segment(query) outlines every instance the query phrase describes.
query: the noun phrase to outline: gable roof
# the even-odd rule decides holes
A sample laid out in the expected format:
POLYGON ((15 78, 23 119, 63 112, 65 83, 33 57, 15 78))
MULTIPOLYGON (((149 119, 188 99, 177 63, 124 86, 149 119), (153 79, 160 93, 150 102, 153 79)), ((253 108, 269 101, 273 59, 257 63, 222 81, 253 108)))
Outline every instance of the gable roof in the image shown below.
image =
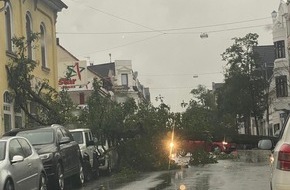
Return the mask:
POLYGON ((258 62, 261 66, 262 65, 266 63, 267 66, 272 65, 274 64, 275 56, 275 50, 274 45, 266 45, 262 46, 255 46, 253 47, 253 51, 257 53, 258 55, 258 59, 259 57, 258 62))
POLYGON ((80 60, 73 55, 67 50, 62 46, 61 46, 59 42, 59 38, 56 39, 57 42, 57 46, 67 53, 68 54, 74 59, 77 61, 78 61, 80 60))
POLYGON ((108 77, 109 72, 111 69, 114 73, 115 75, 115 63, 113 62, 109 63, 108 63, 96 65, 91 65, 87 67, 87 69, 94 73, 98 74, 105 78, 108 77))

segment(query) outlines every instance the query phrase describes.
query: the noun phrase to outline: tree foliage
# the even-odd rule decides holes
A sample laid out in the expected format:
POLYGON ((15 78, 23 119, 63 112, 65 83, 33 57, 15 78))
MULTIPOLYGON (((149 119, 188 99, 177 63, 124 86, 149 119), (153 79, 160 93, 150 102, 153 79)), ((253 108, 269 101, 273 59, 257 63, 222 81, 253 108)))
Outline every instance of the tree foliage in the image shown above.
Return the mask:
MULTIPOLYGON (((238 116, 248 129, 249 126, 249 121, 250 117, 255 117, 256 126, 258 126, 258 119, 261 118, 266 108, 265 103, 265 92, 266 80, 263 76, 261 70, 262 66, 257 64, 257 54, 253 51, 253 47, 258 45, 258 34, 248 33, 245 37, 239 38, 233 38, 234 42, 233 45, 226 49, 226 50, 222 55, 222 59, 227 62, 225 74, 225 83, 223 87, 218 91, 218 96, 217 100, 218 104, 218 109, 224 114, 229 114, 234 117, 238 116)), ((257 129, 257 135, 259 132, 257 129)))
MULTIPOLYGON (((27 57, 27 50, 28 46, 33 42, 38 40, 38 34, 33 33, 27 41, 26 41, 24 37, 14 37, 12 41, 16 50, 14 55, 10 59, 9 63, 6 67, 7 74, 8 80, 8 84, 15 101, 15 105, 23 110, 25 114, 28 118, 28 125, 34 124, 37 125, 47 125, 55 123, 64 124, 71 118, 72 118, 71 111, 73 109, 73 105, 68 95, 65 91, 58 93, 54 88, 49 85, 49 81, 46 79, 42 79, 38 77, 34 76, 33 72, 38 65, 35 61, 27 57)), ((35 45, 33 48, 37 48, 35 45)))

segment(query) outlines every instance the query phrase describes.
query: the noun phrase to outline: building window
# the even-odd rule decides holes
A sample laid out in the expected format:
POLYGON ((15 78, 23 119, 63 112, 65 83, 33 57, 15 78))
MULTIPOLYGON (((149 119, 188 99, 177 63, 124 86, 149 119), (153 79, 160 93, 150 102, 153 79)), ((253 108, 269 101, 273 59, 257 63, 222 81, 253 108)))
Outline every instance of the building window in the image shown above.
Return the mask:
POLYGON ((277 97, 288 97, 288 91, 287 80, 287 76, 285 75, 281 76, 279 76, 275 78, 276 84, 276 93, 277 97))
POLYGON ((274 42, 275 50, 275 57, 276 59, 281 58, 285 58, 285 43, 283 40, 281 41, 274 42))
POLYGON ((3 108, 4 112, 4 126, 5 132, 10 131, 12 128, 12 114, 13 110, 12 101, 12 97, 10 93, 6 91, 4 94, 3 98, 4 102, 3 108))
POLYGON ((41 50, 41 60, 42 68, 47 68, 47 59, 46 52, 47 54, 46 50, 47 52, 46 47, 46 31, 43 23, 42 25, 41 23, 40 28, 40 34, 41 50))
POLYGON ((14 105, 14 109, 15 121, 15 128, 21 128, 23 123, 22 120, 22 112, 20 106, 14 105))
POLYGON ((30 14, 29 11, 26 15, 26 31, 27 47, 27 55, 29 59, 32 59, 32 43, 31 45, 32 41, 31 43, 32 26, 32 23, 30 14))
POLYGON ((121 85, 124 86, 128 86, 128 74, 121 74, 121 85))
POLYGON ((85 103, 85 98, 84 93, 80 93, 79 95, 80 99, 80 103, 81 105, 85 103))
POLYGON ((5 11, 5 21, 6 37, 6 50, 12 52, 12 22, 13 24, 12 19, 12 14, 11 7, 8 3, 8 5, 5 11))

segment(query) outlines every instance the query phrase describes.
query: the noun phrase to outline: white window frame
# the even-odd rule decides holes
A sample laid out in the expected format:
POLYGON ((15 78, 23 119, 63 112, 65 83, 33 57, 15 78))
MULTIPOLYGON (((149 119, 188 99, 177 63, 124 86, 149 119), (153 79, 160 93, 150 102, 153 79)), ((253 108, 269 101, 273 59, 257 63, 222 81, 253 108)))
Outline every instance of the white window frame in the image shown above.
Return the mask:
POLYGON ((124 86, 128 86, 129 85, 128 82, 129 84, 128 78, 128 74, 124 73, 122 73, 121 76, 121 85, 124 86))
POLYGON ((41 34, 40 38, 41 48, 40 46, 41 54, 41 65, 43 69, 48 68, 47 61, 47 51, 46 36, 47 38, 46 32, 46 28, 44 24, 45 23, 41 23, 40 28, 40 36, 41 34))
POLYGON ((13 45, 12 41, 13 33, 13 24, 12 26, 13 20, 13 12, 11 6, 11 5, 8 1, 6 8, 4 12, 5 18, 5 34, 6 32, 5 38, 6 50, 9 52, 13 52, 13 45), (9 12, 9 18, 7 19, 6 15, 8 10, 9 12), (8 39, 9 38, 11 39, 8 39))
MULTIPOLYGON (((25 27, 27 42, 28 42, 28 37, 29 39, 30 35, 33 31, 33 24, 31 14, 28 10, 25 17, 25 27), (27 25, 28 21, 30 26, 29 29, 29 31, 27 25), (30 32, 30 34, 27 33, 30 32)), ((27 55, 27 57, 33 60, 34 58, 34 54, 33 45, 31 42, 30 47, 28 46, 27 55)), ((26 44, 28 45, 30 44, 26 44)))

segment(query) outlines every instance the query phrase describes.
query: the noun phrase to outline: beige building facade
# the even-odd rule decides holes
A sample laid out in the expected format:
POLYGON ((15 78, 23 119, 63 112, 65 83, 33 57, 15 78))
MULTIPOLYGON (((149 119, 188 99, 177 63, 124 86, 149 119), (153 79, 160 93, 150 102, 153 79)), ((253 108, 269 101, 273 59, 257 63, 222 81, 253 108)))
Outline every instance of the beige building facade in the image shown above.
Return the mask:
POLYGON ((57 13, 63 9, 68 7, 60 0, 24 0, 0 1, 0 2, 0 62, 0 96, 1 94, 0 103, 0 134, 15 128, 24 126, 25 121, 25 117, 21 110, 15 109, 13 99, 8 86, 7 77, 5 66, 11 61, 11 57, 15 56, 15 49, 12 43, 11 38, 15 36, 28 38, 31 33, 39 33, 39 40, 33 42, 32 46, 36 46, 36 48, 27 48, 27 57, 35 61, 39 65, 35 68, 34 73, 36 79, 47 79, 50 85, 56 89, 58 88, 57 56, 56 43, 56 25, 57 13))

